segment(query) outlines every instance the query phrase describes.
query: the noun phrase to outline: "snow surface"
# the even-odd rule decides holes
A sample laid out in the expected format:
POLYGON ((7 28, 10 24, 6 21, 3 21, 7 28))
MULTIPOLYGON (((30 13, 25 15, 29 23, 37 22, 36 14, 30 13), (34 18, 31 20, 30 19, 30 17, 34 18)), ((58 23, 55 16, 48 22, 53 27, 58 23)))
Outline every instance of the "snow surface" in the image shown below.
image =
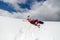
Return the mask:
POLYGON ((0 16, 0 40, 60 40, 60 22, 44 22, 44 24, 40 26, 40 28, 37 27, 29 23, 27 20, 23 19, 18 19, 6 17, 0 16))

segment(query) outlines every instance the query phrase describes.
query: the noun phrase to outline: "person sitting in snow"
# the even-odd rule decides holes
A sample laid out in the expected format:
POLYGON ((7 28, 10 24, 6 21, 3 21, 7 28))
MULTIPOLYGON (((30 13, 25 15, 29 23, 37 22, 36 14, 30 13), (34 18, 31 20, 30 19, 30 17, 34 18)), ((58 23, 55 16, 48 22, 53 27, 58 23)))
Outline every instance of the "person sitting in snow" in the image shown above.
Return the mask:
POLYGON ((38 26, 39 20, 37 19, 35 20, 30 18, 30 15, 29 15, 27 20, 29 21, 27 22, 31 22, 29 23, 36 25, 34 26, 38 26))

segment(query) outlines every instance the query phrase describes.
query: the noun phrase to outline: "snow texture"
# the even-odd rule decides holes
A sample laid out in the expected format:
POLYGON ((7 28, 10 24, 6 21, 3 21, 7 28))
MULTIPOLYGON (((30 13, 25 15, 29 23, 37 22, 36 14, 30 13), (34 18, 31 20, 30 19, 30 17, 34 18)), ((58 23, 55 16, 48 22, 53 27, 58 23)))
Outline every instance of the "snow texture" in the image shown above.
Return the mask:
POLYGON ((31 24, 26 20, 24 19, 18 19, 6 17, 0 16, 0 40, 60 40, 59 36, 60 38, 60 22, 52 22, 44 21, 44 24, 42 26, 41 24, 39 29, 38 27, 31 24))

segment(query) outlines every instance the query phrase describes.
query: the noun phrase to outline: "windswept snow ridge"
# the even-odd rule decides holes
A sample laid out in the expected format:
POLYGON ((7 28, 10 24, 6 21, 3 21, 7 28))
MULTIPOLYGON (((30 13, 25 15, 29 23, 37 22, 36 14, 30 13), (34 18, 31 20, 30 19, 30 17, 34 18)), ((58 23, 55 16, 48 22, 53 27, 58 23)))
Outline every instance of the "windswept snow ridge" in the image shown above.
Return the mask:
POLYGON ((27 20, 23 19, 17 19, 6 17, 0 16, 0 40, 60 40, 59 36, 60 38, 60 29, 59 25, 60 27, 60 22, 45 22, 42 26, 41 24, 40 28, 37 27, 29 23, 27 20))

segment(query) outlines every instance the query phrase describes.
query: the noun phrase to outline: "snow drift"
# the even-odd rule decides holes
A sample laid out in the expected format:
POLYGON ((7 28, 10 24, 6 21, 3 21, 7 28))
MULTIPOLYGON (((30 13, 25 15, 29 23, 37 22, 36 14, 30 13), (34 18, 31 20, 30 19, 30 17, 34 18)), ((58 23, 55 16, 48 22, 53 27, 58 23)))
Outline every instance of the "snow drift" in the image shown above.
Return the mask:
POLYGON ((6 17, 0 16, 0 40, 60 40, 59 36, 60 38, 60 22, 44 22, 44 24, 40 26, 40 28, 37 27, 31 24, 27 21, 24 19, 18 19, 6 17))

